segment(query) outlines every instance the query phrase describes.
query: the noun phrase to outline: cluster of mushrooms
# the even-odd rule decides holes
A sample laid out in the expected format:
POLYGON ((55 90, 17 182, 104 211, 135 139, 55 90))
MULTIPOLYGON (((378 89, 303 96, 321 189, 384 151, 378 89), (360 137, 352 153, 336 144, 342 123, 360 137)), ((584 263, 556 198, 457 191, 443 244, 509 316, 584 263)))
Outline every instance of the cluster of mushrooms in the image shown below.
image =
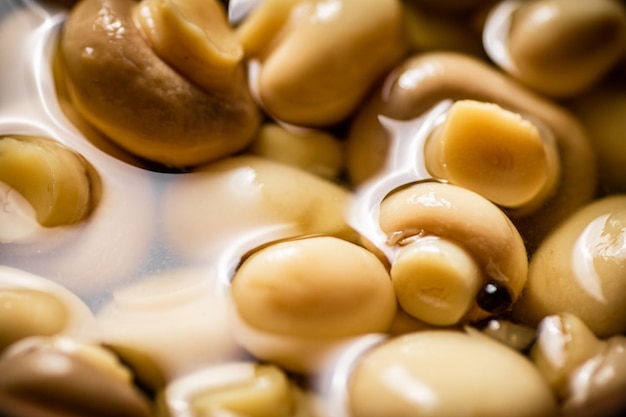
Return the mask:
POLYGON ((608 403, 626 389, 626 169, 626 3, 618 0, 279 0, 221 2, 217 0, 86 0, 41 2, 64 15, 49 51, 49 71, 54 82, 51 133, 0 132, 0 390, 0 416, 254 417, 551 416, 600 411, 603 404, 623 412, 626 405, 608 403))

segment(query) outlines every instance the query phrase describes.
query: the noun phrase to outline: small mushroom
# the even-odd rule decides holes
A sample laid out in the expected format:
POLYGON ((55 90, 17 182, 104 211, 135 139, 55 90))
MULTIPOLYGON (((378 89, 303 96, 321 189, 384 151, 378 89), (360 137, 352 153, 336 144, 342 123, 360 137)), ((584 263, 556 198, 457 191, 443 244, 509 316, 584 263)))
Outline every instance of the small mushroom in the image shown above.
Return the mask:
POLYGON ((540 323, 537 330, 537 341, 531 352, 531 357, 538 368, 546 378, 557 395, 562 399, 567 396, 568 380, 571 374, 586 361, 602 352, 604 348, 603 344, 586 325, 581 319, 569 313, 561 313, 561 314, 545 317, 540 323))
POLYGON ((622 392, 626 384, 626 337, 618 335, 605 339, 599 339, 583 321, 568 312, 543 318, 538 328, 538 340, 531 352, 531 357, 539 369, 549 382, 563 404, 563 409, 570 412, 596 405, 606 400, 608 396, 622 392))
POLYGON ((270 361, 292 371, 305 373, 318 372, 333 348, 356 336, 363 334, 388 331, 396 312, 396 300, 388 272, 382 262, 372 253, 353 243, 329 236, 312 236, 282 241, 262 247, 244 260, 232 279, 231 294, 237 319, 240 325, 239 341, 244 347, 261 360, 270 361))
POLYGON ((622 394, 626 386, 626 337, 617 335, 605 340, 605 348, 602 354, 586 362, 570 376, 570 395, 562 407, 566 410, 578 409, 586 406, 604 404, 612 397, 614 402, 616 397, 620 400, 619 407, 613 408, 624 410, 624 400, 622 394))
POLYGON ((174 179, 165 189, 163 202, 165 240, 173 250, 184 258, 199 261, 209 260, 221 254, 225 249, 243 245, 255 236, 264 240, 268 229, 281 229, 277 236, 268 240, 300 235, 325 234, 356 242, 360 238, 345 220, 345 210, 353 195, 344 187, 297 168, 261 157, 250 155, 243 155, 218 162, 197 171, 174 179))
POLYGON ((435 182, 424 182, 407 186, 390 194, 380 205, 380 227, 387 237, 387 245, 392 247, 391 276, 399 303, 406 312, 427 323, 446 326, 481 319, 491 315, 496 315, 508 310, 517 299, 525 284, 528 264, 526 250, 519 234, 511 222, 499 208, 478 194, 457 186, 435 182))
POLYGON ((623 272, 626 265, 626 248, 624 244, 626 237, 626 195, 613 195, 595 201, 578 210, 557 227, 541 244, 530 260, 527 284, 518 304, 514 307, 514 314, 518 321, 534 326, 538 324, 544 317, 561 313, 569 313, 575 315, 585 322, 596 335, 605 337, 626 331, 626 306, 623 301, 626 296, 626 277, 623 272))
POLYGON ((34 209, 37 221, 44 227, 64 226, 82 221, 88 217, 97 204, 100 190, 98 174, 85 158, 52 139, 32 136, 10 135, 12 136, 0 136, 0 181, 22 195, 34 209))
POLYGON ((506 1, 495 7, 488 18, 484 33, 486 49, 491 58, 505 70, 531 88, 545 95, 556 97, 571 97, 590 89, 616 65, 626 51, 626 10, 619 2, 611 0, 541 0, 532 2, 506 1))
MULTIPOLYGON (((26 270, 54 281, 87 300, 94 301, 117 284, 132 277, 144 264, 153 240, 155 219, 157 209, 154 177, 152 173, 113 160, 81 142, 69 140, 75 145, 91 152, 89 158, 97 175, 85 186, 83 179, 58 175, 49 178, 49 186, 62 179, 70 183, 72 188, 86 187, 91 197, 89 203, 95 205, 87 218, 77 222, 53 227, 44 227, 34 220, 35 214, 28 201, 13 189, 0 181, 0 264, 26 270)), ((73 165, 70 159, 66 164, 64 171, 82 173, 91 168, 91 164, 81 168, 73 165)), ((40 169, 45 173, 45 164, 35 164, 19 171, 25 175, 40 169)), ((34 180, 34 175, 21 177, 20 181, 29 192, 34 194, 38 187, 28 187, 28 178, 34 180)), ((45 196, 49 192, 41 183, 39 189, 45 196)), ((63 152, 74 152, 62 147, 63 152)))
POLYGON ((246 56, 258 60, 259 66, 258 71, 251 71, 251 83, 264 109, 276 119, 297 125, 312 126, 327 126, 342 121, 353 112, 377 80, 401 58, 406 50, 401 2, 397 0, 336 0, 332 1, 266 0, 250 13, 237 29, 237 34, 243 45, 246 56))
POLYGON ((347 379, 347 401, 349 411, 343 415, 355 417, 404 416, 424 415, 435 416, 473 415, 490 416, 553 416, 557 409, 556 402, 548 385, 537 369, 521 354, 480 334, 446 330, 431 330, 404 335, 379 344, 366 351, 354 361, 351 372, 347 379))
POLYGON ((113 292, 113 299, 99 310, 96 317, 103 341, 132 367, 144 384, 156 390, 168 382, 187 373, 216 362, 234 359, 243 356, 241 348, 236 344, 229 320, 229 311, 220 291, 214 270, 191 269, 175 269, 144 278, 134 284, 119 288, 113 292))
POLYGON ((310 415, 304 408, 307 404, 301 399, 304 394, 288 377, 283 370, 273 365, 265 365, 252 362, 231 362, 201 369, 173 381, 165 388, 163 396, 168 417, 186 417, 210 415, 226 415, 256 417, 293 417, 310 415))
POLYGON ((47 339, 34 337, 15 344, 0 359, 0 415, 16 417, 38 417, 57 416, 88 417, 111 416, 148 417, 152 415, 150 402, 132 382, 132 375, 110 352, 96 345, 80 343, 68 338, 57 338, 47 339))
POLYGON ((50 336, 63 334, 88 340, 97 338, 96 324, 92 313, 86 304, 78 297, 60 285, 45 278, 21 270, 6 266, 0 266, 0 327, 0 351, 13 343, 30 336, 50 336))
POLYGON ((238 42, 228 25, 223 7, 215 1, 177 0, 147 0, 138 4, 132 0, 87 0, 79 3, 72 9, 64 26, 60 41, 61 65, 70 99, 80 115, 119 146, 140 157, 170 167, 181 168, 215 160, 243 149, 253 138, 259 123, 259 113, 248 89, 238 42))

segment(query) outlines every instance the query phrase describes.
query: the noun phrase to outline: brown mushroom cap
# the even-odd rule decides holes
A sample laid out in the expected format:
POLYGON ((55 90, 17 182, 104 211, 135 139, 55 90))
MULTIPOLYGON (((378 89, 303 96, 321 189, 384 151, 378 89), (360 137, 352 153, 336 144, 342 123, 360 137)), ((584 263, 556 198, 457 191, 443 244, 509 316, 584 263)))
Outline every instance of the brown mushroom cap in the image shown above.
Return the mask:
POLYGON ((247 88, 242 67, 233 82, 236 87, 226 93, 205 91, 185 78, 157 56, 134 23, 132 13, 136 3, 131 0, 84 0, 72 9, 61 36, 61 51, 70 96, 78 112, 89 122, 120 146, 132 153, 167 166, 182 167, 211 161, 240 150, 251 141, 259 123, 259 114, 247 88))
POLYGON ((0 414, 4 416, 21 417, 88 417, 122 416, 135 417, 150 417, 151 407, 149 401, 136 387, 116 376, 113 369, 107 370, 100 365, 95 365, 76 354, 60 349, 56 346, 43 344, 4 358, 0 363, 0 414))

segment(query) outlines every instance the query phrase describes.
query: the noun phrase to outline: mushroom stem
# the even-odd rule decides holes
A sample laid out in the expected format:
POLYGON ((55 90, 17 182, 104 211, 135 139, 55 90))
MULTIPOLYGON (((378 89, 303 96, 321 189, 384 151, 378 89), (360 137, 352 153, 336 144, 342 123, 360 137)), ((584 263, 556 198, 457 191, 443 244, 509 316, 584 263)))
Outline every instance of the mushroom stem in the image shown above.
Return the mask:
POLYGON ((236 72, 243 57, 243 48, 227 21, 226 13, 222 5, 217 0, 142 0, 134 12, 134 16, 140 27, 147 37, 152 47, 161 58, 194 82, 209 91, 232 89, 231 79, 236 76, 236 72))
POLYGON ((38 222, 45 227, 61 226, 79 222, 88 216, 94 204, 94 185, 95 173, 89 164, 79 155, 50 139, 26 136, 0 136, 0 181, 17 191, 32 205, 38 222))
POLYGON ((455 242, 435 237, 420 238, 400 249, 391 269, 391 278, 401 307, 412 316, 429 324, 445 326, 457 324, 474 304, 476 296, 482 284, 483 279, 480 267, 468 251, 455 242))
POLYGON ((428 170, 439 177, 479 193, 498 205, 509 208, 522 208, 539 205, 555 190, 560 172, 559 155, 554 141, 534 124, 516 113, 506 110, 495 104, 470 100, 461 100, 454 103, 448 112, 443 124, 431 134, 425 145, 426 162, 428 170))

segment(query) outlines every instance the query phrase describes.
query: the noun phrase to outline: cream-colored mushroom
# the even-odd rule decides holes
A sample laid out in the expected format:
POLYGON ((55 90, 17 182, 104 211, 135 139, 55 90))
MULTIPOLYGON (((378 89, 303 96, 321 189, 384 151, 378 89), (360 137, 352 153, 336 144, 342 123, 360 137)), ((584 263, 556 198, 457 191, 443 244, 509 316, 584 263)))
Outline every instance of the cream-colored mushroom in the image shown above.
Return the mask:
POLYGON ((252 332, 241 331, 239 341, 244 347, 262 360, 270 360, 286 368, 299 372, 319 372, 320 358, 335 345, 357 335, 374 332, 385 332, 391 326, 396 310, 396 300, 388 272, 376 256, 358 245, 337 238, 326 236, 316 236, 283 241, 262 248, 245 259, 233 277, 231 292, 236 314, 242 324, 251 328, 252 332), (309 345, 306 349, 292 350, 303 343, 309 345), (271 335, 277 336, 272 347, 271 335), (314 350, 319 350, 318 354, 310 355, 314 350), (255 331, 261 335, 254 338, 255 331), (269 343, 262 341, 264 336, 269 343))
POLYGON ((558 151, 552 137, 543 138, 549 133, 540 131, 535 124, 516 113, 508 111, 493 103, 485 103, 472 100, 460 100, 453 103, 447 112, 444 121, 431 134, 424 147, 426 167, 434 176, 479 193, 499 206, 527 211, 537 208, 553 193, 560 175, 558 151))
POLYGON ((98 175, 92 166, 80 155, 51 139, 40 137, 14 135, 12 136, 0 136, 0 182, 4 183, 22 195, 32 206, 35 212, 37 221, 43 226, 52 227, 72 224, 84 220, 96 206, 100 190, 98 175))
POLYGON ((61 334, 90 340, 98 338, 96 324, 92 313, 86 304, 77 296, 58 284, 45 278, 21 270, 6 266, 0 266, 0 314, 3 318, 0 322, 0 351, 12 343, 29 336, 49 336, 61 334))
MULTIPOLYGON (((345 188, 297 168, 256 156, 246 155, 228 159, 212 164, 201 170, 174 179, 165 189, 163 201, 164 223, 163 227, 165 240, 172 249, 186 260, 203 261, 212 259, 219 255, 227 248, 242 245, 257 235, 261 238, 266 235, 265 230, 282 226, 285 233, 270 240, 298 235, 319 234, 331 235, 357 242, 360 236, 348 225, 345 216, 346 207, 353 195, 345 188)), ((243 248, 244 253, 253 247, 243 248)))
POLYGON ((63 304, 58 298, 44 292, 27 289, 1 289, 0 294, 0 311, 2 311, 3 321, 0 330, 0 350, 17 340, 34 335, 53 335, 61 332, 66 325, 68 312, 63 304))
POLYGON ((619 407, 624 408, 622 393, 626 384, 626 336, 613 336, 604 342, 605 348, 602 354, 589 360, 573 372, 570 378, 569 396, 562 407, 566 410, 571 410, 597 404, 607 404, 610 399, 614 402, 616 398, 620 400, 619 407))
POLYGON ((449 325, 476 320, 508 310, 518 297, 525 283, 528 265, 526 251, 519 233, 499 208, 478 194, 454 185, 435 182, 425 182, 408 186, 390 194, 380 205, 380 228, 387 235, 389 245, 396 248, 392 259, 391 276, 399 302, 403 309, 424 322, 439 325, 449 325))
POLYGON ((626 237, 626 195, 613 195, 595 201, 580 209, 568 218, 545 239, 531 258, 527 283, 519 303, 515 307, 514 312, 518 320, 534 326, 546 316, 562 313, 570 313, 579 317, 599 336, 609 336, 626 331, 626 306, 623 301, 626 296, 626 280, 623 272, 626 264, 626 248, 624 244, 626 237))
POLYGON ((86 414, 95 416, 114 415, 126 415, 136 417, 147 417, 151 415, 151 407, 148 398, 134 386, 130 372, 112 353, 97 345, 86 344, 67 338, 44 338, 32 337, 12 345, 0 359, 0 372, 3 376, 0 380, 0 414, 20 417, 41 417, 53 414, 60 416, 72 416, 86 414))
POLYGON ((398 61, 406 50, 401 2, 397 0, 335 0, 331 1, 268 0, 261 3, 243 22, 236 31, 244 47, 246 55, 259 61, 260 67, 258 74, 251 73, 252 83, 263 107, 275 118, 295 125, 317 126, 332 125, 344 119, 352 113, 376 81, 398 61))
POLYGON ((336 180, 344 168, 344 148, 342 143, 334 136, 321 130, 311 129, 299 129, 274 123, 265 123, 261 128, 249 148, 250 153, 267 159, 296 167, 329 180, 336 180))
POLYGON ((531 357, 538 368, 550 383, 551 387, 562 401, 564 410, 572 410, 588 406, 606 399, 608 395, 616 394, 626 386, 626 337, 619 335, 606 339, 599 339, 583 321, 568 312, 543 318, 538 329, 538 340, 531 352, 531 357))
POLYGON ((281 369, 273 365, 264 365, 252 362, 232 362, 208 367, 186 375, 171 382, 164 391, 164 400, 170 417, 185 417, 226 414, 230 416, 269 417, 290 417, 311 415, 301 408, 305 403, 299 399, 303 394, 281 369))
POLYGON ((584 128, 570 114, 551 102, 534 94, 513 79, 508 78, 479 59, 458 53, 434 52, 414 55, 395 68, 387 77, 382 88, 367 101, 357 115, 350 129, 347 145, 347 168, 353 184, 362 184, 367 180, 374 180, 387 162, 391 134, 382 123, 380 116, 402 121, 415 120, 445 100, 470 100, 496 104, 502 108, 521 115, 538 126, 543 126, 550 135, 554 137, 554 147, 558 152, 558 163, 560 170, 557 183, 551 194, 541 206, 530 209, 506 209, 507 213, 520 231, 529 248, 533 249, 550 230, 573 210, 588 202, 594 195, 596 188, 596 163, 594 153, 584 128))
POLYGON ((604 347, 590 329, 577 317, 568 313, 563 313, 558 315, 548 316, 541 321, 538 327, 537 343, 533 347, 531 356, 536 365, 544 375, 554 391, 563 399, 566 395, 568 378, 573 371, 583 363, 595 355, 600 354, 604 347))
MULTIPOLYGON (((512 75, 533 89, 550 96, 559 97, 574 96, 588 90, 615 66, 626 51, 626 11, 623 5, 613 0, 542 0, 530 2, 517 2, 517 7, 510 8, 510 15, 502 18, 508 26, 501 39, 503 55, 501 59, 495 51, 491 53, 493 59, 512 75)), ((508 8, 508 2, 502 2, 501 9, 508 8)), ((498 36, 487 32, 485 35, 492 38, 498 36)), ((491 17, 498 15, 496 8, 491 17)), ((487 43, 488 54, 490 49, 487 43)))
POLYGON ((180 168, 209 162, 243 149, 252 140, 259 123, 259 112, 249 92, 238 41, 229 26, 223 8, 217 1, 175 0, 146 0, 138 5, 134 0, 87 0, 75 5, 68 17, 60 38, 61 69, 70 99, 79 114, 121 148, 144 159, 167 166, 180 168))
POLYGON ((236 343, 230 324, 228 308, 218 289, 215 270, 207 269, 181 268, 146 277, 138 282, 113 291, 113 299, 99 310, 96 317, 103 341, 134 368, 140 379, 148 386, 159 388, 171 380, 209 364, 241 357, 244 353, 236 343))
POLYGON ((557 411, 556 402, 547 383, 532 363, 519 353, 482 335, 444 330, 418 332, 398 337, 374 347, 357 359, 348 381, 348 393, 349 415, 353 417, 404 416, 426 415, 435 416, 473 415, 490 416, 502 415, 513 416, 552 416, 557 411))

